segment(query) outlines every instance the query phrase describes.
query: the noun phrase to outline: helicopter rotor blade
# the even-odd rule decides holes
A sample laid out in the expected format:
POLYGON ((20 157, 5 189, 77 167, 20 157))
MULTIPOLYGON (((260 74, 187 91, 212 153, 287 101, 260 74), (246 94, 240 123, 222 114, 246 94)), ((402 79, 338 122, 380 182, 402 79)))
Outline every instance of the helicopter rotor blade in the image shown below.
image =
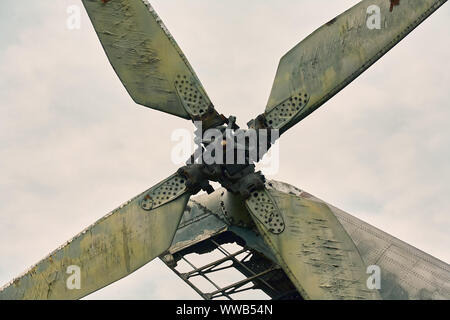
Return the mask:
POLYGON ((108 285, 132 273, 166 251, 170 246, 191 194, 187 191, 183 177, 176 175, 172 176, 121 206, 92 225, 38 263, 24 274, 0 289, 0 300, 14 300, 79 299, 108 285))
POLYGON ((217 113, 189 62, 155 11, 147 0, 82 0, 104 50, 112 66, 131 97, 138 104, 142 105, 187 119, 205 121, 204 126, 223 122, 223 117, 217 113))
POLYGON ((267 188, 262 190, 253 192, 250 198, 245 201, 246 206, 266 244, 270 248, 280 265, 304 299, 330 299, 334 300, 347 299, 381 299, 376 291, 367 289, 367 269, 354 243, 330 209, 323 203, 293 196, 276 190, 267 188))
POLYGON ((285 55, 280 61, 268 103, 263 117, 266 126, 284 132, 317 109, 360 75, 411 32, 415 28, 448 0, 363 0, 348 10, 315 31, 285 55))

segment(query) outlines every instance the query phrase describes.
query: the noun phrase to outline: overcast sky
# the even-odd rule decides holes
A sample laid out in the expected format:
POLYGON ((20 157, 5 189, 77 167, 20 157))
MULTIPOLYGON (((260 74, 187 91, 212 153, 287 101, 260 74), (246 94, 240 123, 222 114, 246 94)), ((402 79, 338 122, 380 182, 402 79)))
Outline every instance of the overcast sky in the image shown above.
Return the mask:
MULTIPOLYGON (((174 172, 178 167, 169 161, 173 144, 170 139, 173 129, 192 129, 190 122, 134 104, 111 68, 83 8, 80 31, 66 29, 67 6, 82 4, 77 0, 51 0, 29 1, 1 0, 0 6, 0 286, 13 278, 90 224, 116 207, 174 172)), ((417 247, 449 263, 450 259, 450 67, 450 6, 446 4, 378 63, 315 113, 287 133, 281 140, 281 170, 274 178, 293 184, 417 247)), ((153 0, 151 2, 189 59, 212 100, 221 113, 236 115, 241 126, 264 110, 280 57, 318 27, 357 2, 353 0, 227 0, 153 0)), ((197 295, 157 259, 132 275, 91 296, 91 298, 160 299, 198 299, 197 295)))

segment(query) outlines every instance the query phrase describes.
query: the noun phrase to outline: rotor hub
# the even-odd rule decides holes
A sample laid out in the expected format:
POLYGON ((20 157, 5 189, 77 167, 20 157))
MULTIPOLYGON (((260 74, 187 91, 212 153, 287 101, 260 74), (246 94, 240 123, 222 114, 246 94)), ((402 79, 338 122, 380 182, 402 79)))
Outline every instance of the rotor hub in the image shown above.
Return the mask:
POLYGON ((227 120, 225 125, 223 124, 204 130, 202 126, 203 122, 194 122, 197 128, 194 139, 197 146, 195 153, 189 159, 186 166, 179 169, 177 173, 186 178, 187 183, 187 187, 191 192, 196 193, 203 190, 209 193, 215 191, 210 184, 210 181, 218 182, 225 188, 232 193, 241 195, 247 199, 253 191, 264 189, 265 179, 262 173, 255 171, 255 163, 261 159, 271 146, 270 135, 268 129, 261 129, 257 130, 253 128, 246 130, 240 129, 236 122, 236 117, 230 116, 227 120))

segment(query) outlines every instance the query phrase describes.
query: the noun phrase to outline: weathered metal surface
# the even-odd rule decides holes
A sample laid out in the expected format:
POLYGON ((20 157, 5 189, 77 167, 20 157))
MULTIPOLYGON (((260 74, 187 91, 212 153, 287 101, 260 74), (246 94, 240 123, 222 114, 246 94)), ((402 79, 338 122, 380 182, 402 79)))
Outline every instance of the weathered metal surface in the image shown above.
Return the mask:
MULTIPOLYGON (((270 188, 281 194, 281 197, 292 197, 290 201, 302 203, 303 200, 317 205, 309 204, 320 211, 312 217, 309 224, 306 218, 298 220, 303 222, 295 228, 299 232, 306 232, 310 228, 315 228, 320 234, 324 221, 317 222, 325 212, 329 219, 336 222, 330 214, 334 215, 345 231, 341 230, 342 235, 348 234, 355 245, 364 263, 364 267, 375 265, 381 267, 381 289, 375 292, 376 298, 391 299, 450 299, 450 266, 439 260, 336 208, 328 204, 306 192, 288 184, 276 181, 269 181, 270 188)), ((170 251, 176 252, 198 244, 202 241, 229 230, 244 241, 246 247, 263 255, 270 260, 279 263, 280 255, 263 241, 256 230, 246 223, 244 228, 234 224, 241 219, 230 219, 230 217, 242 217, 250 214, 244 206, 228 205, 228 210, 223 210, 223 200, 228 191, 220 189, 210 195, 203 195, 195 198, 191 213, 185 212, 185 223, 181 223, 175 239, 182 239, 180 242, 174 241, 170 251), (207 219, 211 219, 214 223, 208 222, 208 232, 202 232, 203 226, 207 219), (197 207, 196 203, 201 203, 201 207, 197 207)), ((304 270, 306 278, 316 276, 317 269, 322 270, 328 266, 331 257, 336 253, 332 247, 337 243, 327 242, 332 255, 318 256, 309 256, 314 265, 307 269, 300 269, 301 265, 297 262, 290 262, 288 266, 294 274, 304 270)), ((330 290, 334 292, 342 290, 342 283, 336 282, 330 282, 320 289, 321 281, 316 281, 317 290, 330 290)), ((284 215, 292 216, 304 214, 306 206, 285 207, 284 215)), ((365 273, 361 275, 360 283, 366 286, 366 281, 370 275, 365 273)), ((319 294, 315 299, 324 299, 331 296, 319 294)), ((300 247, 305 251, 311 250, 311 254, 315 249, 303 248, 303 241, 300 247)), ((305 233, 306 240, 305 245, 315 237, 309 238, 305 233)), ((326 281, 327 274, 321 274, 320 279, 326 281)), ((284 250, 289 251, 291 248, 289 242, 284 250)), ((343 265, 344 270, 355 266, 343 265)), ((374 298, 369 295, 364 298, 374 298)), ((292 252, 296 254, 295 247, 292 252)))
POLYGON ((310 96, 310 100, 294 118, 291 122, 285 125, 280 131, 284 131, 310 114, 346 86, 379 59, 436 10, 448 0, 401 0, 393 7, 390 0, 364 0, 318 29, 289 52, 281 59, 266 110, 267 113, 298 92, 307 92, 310 96), (370 6, 378 6, 381 10, 381 29, 371 29, 366 25, 370 15, 366 12, 370 6))
POLYGON ((209 195, 205 194, 196 197, 189 203, 188 208, 192 208, 191 212, 186 212, 183 217, 171 247, 169 251, 173 253, 192 245, 209 237, 226 231, 230 231, 245 241, 247 247, 262 254, 274 262, 278 262, 276 258, 267 246, 257 230, 245 206, 245 203, 241 196, 234 195, 222 188, 209 195))
POLYGON ((191 77, 184 75, 177 75, 177 79, 175 81, 175 86, 177 94, 185 109, 189 114, 196 118, 205 116, 206 112, 207 112, 210 105, 209 101, 205 99, 202 93, 202 89, 198 87, 197 83, 191 80, 191 77))
POLYGON ((176 174, 175 174, 150 189, 146 194, 144 198, 141 202, 141 206, 143 210, 150 211, 166 204, 185 194, 187 190, 186 186, 186 182, 184 178, 176 174))
POLYGON ((309 96, 307 93, 300 92, 288 98, 272 108, 266 112, 265 117, 268 126, 273 129, 281 129, 293 120, 303 109, 307 107, 309 100, 309 96))
POLYGON ((232 226, 240 227, 245 228, 251 228, 255 225, 247 210, 245 206, 245 199, 241 195, 237 195, 225 190, 220 192, 220 209, 222 213, 226 218, 232 226))
MULTIPOLYGON (((218 190, 215 194, 199 196, 189 202, 171 247, 161 258, 164 263, 203 298, 208 300, 222 298, 233 300, 242 292, 250 290, 261 290, 274 299, 299 299, 300 297, 292 283, 279 266, 277 261, 270 250, 265 244, 261 236, 255 230, 236 226, 229 224, 229 217, 225 217, 218 204, 222 202, 224 190, 218 190), (228 280, 230 269, 234 269, 244 275, 246 279, 235 282, 228 280), (198 277, 209 283, 217 290, 207 292, 198 285, 198 277), (203 257, 201 266, 191 253, 208 254, 207 260, 203 257), (229 252, 221 244, 232 244, 243 249, 229 252), (183 270, 178 270, 178 264, 181 260, 184 266, 183 270), (220 285, 214 280, 221 278, 220 285), (190 271, 185 267, 190 265, 190 271)), ((250 220, 245 207, 241 213, 247 215, 250 220)), ((240 209, 232 207, 237 211, 240 209)))
POLYGON ((0 290, 0 300, 5 299, 79 299, 128 275, 160 255, 169 248, 190 195, 186 192, 173 201, 151 211, 146 211, 141 208, 140 203, 148 192, 147 191, 128 202, 98 221, 34 266, 23 275, 14 280, 0 290), (79 267, 80 274, 80 289, 71 289, 66 285, 70 275, 67 272, 71 266, 79 267))
POLYGON ((270 192, 285 220, 286 230, 280 234, 274 234, 252 213, 255 222, 266 243, 272 250, 281 266, 304 299, 379 299, 380 297, 377 292, 367 288, 366 266, 353 242, 333 213, 326 205, 303 198, 281 192, 271 187, 270 192))
MULTIPOLYGON (((259 232, 249 224, 238 226, 222 209, 225 190, 221 188, 212 194, 197 197, 185 207, 188 196, 183 196, 165 206, 149 212, 141 209, 139 203, 148 194, 148 190, 103 218, 33 267, 25 274, 4 287, 0 293, 0 299, 76 299, 95 291, 131 273, 167 249, 171 240, 171 229, 176 234, 167 252, 175 254, 229 231, 239 237, 248 248, 263 255, 270 260, 282 266, 303 298, 319 299, 336 298, 379 298, 373 290, 372 295, 361 295, 360 286, 355 291, 353 278, 364 284, 369 275, 360 273, 358 263, 348 263, 347 256, 356 260, 354 248, 347 243, 347 233, 358 250, 365 266, 376 265, 381 268, 381 288, 379 292, 383 299, 450 299, 450 266, 443 262, 413 247, 293 186, 278 181, 270 181, 271 194, 277 202, 281 203, 280 209, 287 222, 286 230, 280 235, 274 235, 267 231, 263 225, 257 221, 259 232), (81 266, 82 291, 66 289, 67 269, 71 265, 81 266), (280 239, 284 234, 291 238, 280 239), (258 235, 260 231, 265 239, 258 235)), ((250 214, 244 206, 232 206, 234 218, 250 214)))
POLYGON ((274 234, 281 234, 285 229, 285 224, 282 213, 280 211, 276 202, 271 195, 267 190, 258 190, 260 191, 255 191, 251 194, 250 198, 246 200, 246 205, 248 209, 252 214, 265 228, 265 229, 274 234))
POLYGON ((211 103, 204 89, 185 56, 163 23, 147 0, 119 0, 109 1, 105 3, 99 0, 82 0, 84 5, 111 64, 130 95, 136 103, 188 119, 200 115, 195 113, 191 114, 191 109, 185 108, 177 93, 176 82, 188 82, 195 85, 197 97, 208 107, 211 103), (178 76, 184 78, 179 80, 178 76))

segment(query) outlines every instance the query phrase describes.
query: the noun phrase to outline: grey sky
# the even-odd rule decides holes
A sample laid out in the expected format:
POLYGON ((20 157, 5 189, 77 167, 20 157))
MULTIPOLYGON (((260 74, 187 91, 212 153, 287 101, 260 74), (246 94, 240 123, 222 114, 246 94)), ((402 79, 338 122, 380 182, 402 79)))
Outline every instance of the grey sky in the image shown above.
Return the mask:
MULTIPOLYGON (((2 0, 0 4, 0 260, 0 285, 8 281, 103 215, 178 169, 170 160, 172 130, 179 128, 192 129, 189 122, 134 104, 112 70, 84 11, 80 30, 70 31, 66 28, 67 6, 73 4, 82 5, 79 0, 53 0, 27 1, 2 0)), ((281 169, 276 179, 293 184, 445 261, 450 263, 450 89, 450 53, 449 32, 450 6, 446 4, 372 68, 319 110, 287 133, 281 140, 281 169)), ((353 0, 258 0, 169 0, 153 0, 151 2, 189 59, 216 107, 223 113, 236 115, 241 126, 264 109, 280 57, 318 27, 357 2, 353 0)), ((95 294, 91 298, 194 298, 198 296, 158 261, 154 261, 131 276, 95 294)))

